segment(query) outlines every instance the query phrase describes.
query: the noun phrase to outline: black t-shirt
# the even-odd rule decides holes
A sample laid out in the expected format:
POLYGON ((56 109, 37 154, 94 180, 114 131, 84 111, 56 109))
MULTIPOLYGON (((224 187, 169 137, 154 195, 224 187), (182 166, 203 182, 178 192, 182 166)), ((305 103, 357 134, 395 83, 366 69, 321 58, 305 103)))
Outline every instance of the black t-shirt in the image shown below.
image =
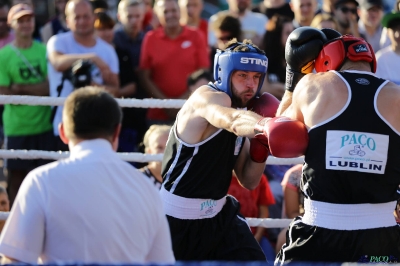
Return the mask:
MULTIPOLYGON (((147 109, 145 108, 122 108, 123 114, 122 127, 127 128, 136 129, 139 133, 139 138, 141 139, 146 129, 146 124, 145 120, 147 109)), ((131 56, 129 52, 117 47, 115 49, 118 57, 119 63, 119 79, 121 88, 126 85, 133 82, 137 84, 138 78, 132 67, 132 61, 131 56)), ((137 93, 128 96, 125 98, 132 98, 143 99, 145 95, 142 95, 141 90, 137 90, 137 93)))

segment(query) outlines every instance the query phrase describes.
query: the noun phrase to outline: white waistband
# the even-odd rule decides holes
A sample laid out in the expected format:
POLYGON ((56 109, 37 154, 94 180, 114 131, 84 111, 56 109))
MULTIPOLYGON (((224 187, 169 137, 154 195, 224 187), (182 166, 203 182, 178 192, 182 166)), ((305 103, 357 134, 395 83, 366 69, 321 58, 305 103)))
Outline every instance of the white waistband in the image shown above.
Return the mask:
POLYGON ((180 219, 190 219, 188 220, 211 218, 218 214, 222 209, 226 201, 226 197, 218 200, 208 199, 196 199, 186 198, 173 194, 168 191, 162 186, 160 193, 162 200, 164 204, 164 210, 167 215, 180 219))
POLYGON ((374 204, 336 204, 314 201, 306 198, 304 201, 304 206, 305 212, 302 218, 302 222, 309 225, 336 230, 356 230, 378 228, 395 226, 396 224, 393 212, 396 205, 396 201, 386 203, 374 204))

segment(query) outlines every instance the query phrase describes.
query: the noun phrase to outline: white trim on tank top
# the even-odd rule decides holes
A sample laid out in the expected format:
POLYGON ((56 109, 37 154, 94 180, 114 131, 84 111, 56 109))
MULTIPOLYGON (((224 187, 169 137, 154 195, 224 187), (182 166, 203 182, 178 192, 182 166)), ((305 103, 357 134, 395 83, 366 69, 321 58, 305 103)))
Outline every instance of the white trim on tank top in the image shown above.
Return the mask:
POLYGON ((387 126, 388 126, 398 135, 400 135, 400 132, 395 129, 382 115, 379 111, 377 107, 377 101, 378 95, 379 93, 382 89, 389 81, 390 80, 386 80, 386 81, 382 83, 382 84, 378 89, 374 97, 374 108, 376 113, 387 126))

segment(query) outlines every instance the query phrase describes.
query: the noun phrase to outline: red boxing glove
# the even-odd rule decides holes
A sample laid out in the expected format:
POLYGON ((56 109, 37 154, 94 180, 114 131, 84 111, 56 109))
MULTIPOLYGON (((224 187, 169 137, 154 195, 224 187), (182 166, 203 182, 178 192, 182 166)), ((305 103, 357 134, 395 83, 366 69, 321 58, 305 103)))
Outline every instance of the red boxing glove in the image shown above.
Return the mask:
MULTIPOLYGON (((249 101, 248 105, 248 109, 264 117, 275 117, 279 104, 279 100, 271 94, 264 92, 260 97, 256 97, 249 101)), ((260 163, 264 163, 269 155, 268 142, 261 133, 250 140, 250 151, 249 151, 251 159, 255 162, 260 163)))
POLYGON ((277 117, 273 118, 263 118, 256 124, 255 129, 256 135, 255 139, 269 148, 270 153, 275 157, 284 158, 292 158, 301 156, 305 154, 308 144, 308 131, 306 127, 302 122, 285 117, 277 117))
POLYGON ((278 99, 271 94, 264 92, 260 97, 256 97, 249 101, 248 105, 248 110, 250 110, 264 117, 275 117, 276 113, 277 110, 280 103, 278 99))
POLYGON ((259 163, 264 163, 269 155, 268 142, 264 136, 265 135, 259 134, 254 137, 255 138, 250 139, 250 152, 249 150, 250 157, 254 162, 259 163))

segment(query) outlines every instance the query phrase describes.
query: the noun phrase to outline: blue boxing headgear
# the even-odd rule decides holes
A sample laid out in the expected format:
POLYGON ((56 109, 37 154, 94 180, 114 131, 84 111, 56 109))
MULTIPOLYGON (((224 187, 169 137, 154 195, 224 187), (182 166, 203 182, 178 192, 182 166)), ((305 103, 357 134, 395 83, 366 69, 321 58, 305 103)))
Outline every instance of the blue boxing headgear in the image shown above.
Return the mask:
POLYGON ((237 42, 226 49, 224 51, 218 50, 214 58, 214 78, 217 89, 226 93, 232 98, 231 85, 231 77, 234 71, 240 70, 243 71, 247 71, 258 72, 262 74, 260 78, 259 85, 256 94, 258 94, 262 87, 268 66, 268 60, 263 51, 250 44, 237 42), (235 51, 234 49, 240 45, 245 48, 235 51))

